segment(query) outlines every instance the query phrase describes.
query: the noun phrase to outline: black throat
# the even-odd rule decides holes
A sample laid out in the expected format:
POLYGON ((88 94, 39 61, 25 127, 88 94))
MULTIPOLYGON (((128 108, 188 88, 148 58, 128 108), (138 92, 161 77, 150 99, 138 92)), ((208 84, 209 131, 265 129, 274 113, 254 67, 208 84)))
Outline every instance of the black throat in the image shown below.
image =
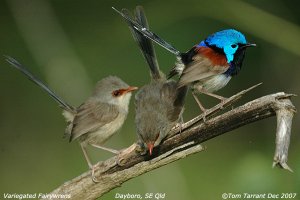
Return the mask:
POLYGON ((224 74, 228 75, 229 76, 233 76, 237 75, 240 71, 242 67, 242 65, 245 55, 245 50, 247 49, 243 48, 238 48, 238 49, 234 55, 234 57, 233 61, 230 62, 230 66, 226 72, 224 74))

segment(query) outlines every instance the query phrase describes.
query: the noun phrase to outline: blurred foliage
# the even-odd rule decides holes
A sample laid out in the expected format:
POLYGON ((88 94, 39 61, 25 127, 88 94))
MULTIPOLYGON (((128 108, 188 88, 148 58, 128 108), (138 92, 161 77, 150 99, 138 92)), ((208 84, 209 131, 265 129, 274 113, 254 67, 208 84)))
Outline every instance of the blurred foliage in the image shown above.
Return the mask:
MULTIPOLYGON (((271 93, 283 91, 290 93, 300 94, 300 26, 299 2, 295 1, 252 0, 206 1, 195 0, 181 1, 159 0, 145 1, 113 1, 27 0, 0 0, 0 53, 15 57, 48 84, 72 105, 78 105, 88 96, 97 80, 111 74, 117 75, 130 84, 141 86, 149 81, 149 73, 124 21, 110 7, 134 9, 135 5, 143 5, 146 10, 151 29, 182 51, 187 50, 213 32, 227 28, 235 28, 244 33, 249 41, 257 43, 259 47, 248 50, 241 73, 217 94, 228 96, 262 81, 263 85, 246 95, 238 104, 271 93)), ((300 199, 300 162, 299 157, 300 143, 299 136, 300 126, 297 114, 293 126, 289 158, 289 165, 294 169, 294 173, 271 168, 274 149, 276 122, 275 118, 265 120, 240 128, 222 136, 206 142, 207 150, 129 181, 105 195, 102 199, 113 199, 116 193, 138 193, 157 192, 166 193, 166 199, 220 199, 223 192, 239 193, 298 192, 296 199, 300 199)), ((0 154, 1 158, 0 177, 0 193, 22 193, 49 192, 64 182, 87 170, 87 166, 77 142, 71 143, 62 139, 65 124, 59 107, 44 93, 1 59, 0 87, 1 91, 0 106, 0 154)), ((122 130, 105 145, 120 149, 130 145, 136 139, 134 124, 134 108, 131 102, 130 114, 122 130)), ((162 71, 167 72, 174 63, 174 56, 157 46, 157 52, 162 71)), ((183 119, 187 120, 200 113, 198 107, 189 94, 183 119)), ((111 154, 90 148, 94 162, 108 158, 111 154)), ((208 107, 218 102, 209 97, 200 96, 208 107)), ((299 108, 299 99, 294 97, 293 102, 299 108)))

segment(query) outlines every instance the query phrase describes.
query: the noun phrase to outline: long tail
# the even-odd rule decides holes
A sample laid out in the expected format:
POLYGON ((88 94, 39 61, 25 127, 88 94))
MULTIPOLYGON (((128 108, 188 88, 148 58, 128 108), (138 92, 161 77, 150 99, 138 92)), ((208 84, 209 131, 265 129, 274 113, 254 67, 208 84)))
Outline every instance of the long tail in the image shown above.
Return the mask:
POLYGON ((113 7, 111 8, 113 9, 118 13, 135 29, 141 33, 141 34, 150 39, 170 52, 176 55, 176 56, 180 56, 181 52, 179 51, 174 47, 170 44, 165 41, 160 37, 154 33, 150 31, 147 27, 145 27, 137 21, 135 21, 129 16, 113 7))
POLYGON ((27 76, 27 78, 33 82, 47 92, 62 108, 68 111, 73 112, 75 109, 64 101, 64 100, 57 95, 48 87, 41 81, 29 72, 26 68, 26 67, 21 64, 16 60, 13 58, 9 56, 4 56, 6 61, 12 65, 14 67, 20 71, 27 76))
MULTIPOLYGON (((134 39, 137 43, 144 57, 150 68, 152 78, 155 79, 159 79, 162 77, 161 76, 157 59, 155 51, 151 40, 145 37, 139 32, 135 29, 133 24, 128 21, 126 21, 131 31, 132 35, 134 39)), ((137 6, 135 12, 135 19, 138 23, 144 27, 148 28, 149 27, 146 16, 144 10, 142 6, 137 6)), ((122 9, 122 13, 126 16, 131 19, 132 18, 129 11, 126 9, 122 9)))

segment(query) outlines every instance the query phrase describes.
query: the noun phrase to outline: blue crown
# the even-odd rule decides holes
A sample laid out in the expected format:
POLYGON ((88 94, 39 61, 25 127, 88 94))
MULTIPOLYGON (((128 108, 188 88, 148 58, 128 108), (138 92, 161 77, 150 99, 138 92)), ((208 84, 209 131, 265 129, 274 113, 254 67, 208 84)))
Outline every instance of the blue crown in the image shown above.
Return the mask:
MULTIPOLYGON (((247 42, 245 36, 240 32, 236 30, 232 29, 226 29, 228 30, 223 30, 215 33, 209 36, 205 39, 205 43, 206 43, 209 45, 214 45, 220 48, 233 44, 246 44, 247 42)), ((201 46, 201 43, 200 44, 201 46)))
POLYGON ((233 29, 226 29, 228 30, 223 30, 215 33, 209 36, 203 41, 199 42, 199 46, 203 46, 205 47, 210 46, 214 46, 221 49, 225 54, 227 58, 228 63, 230 63, 233 59, 234 58, 234 54, 237 50, 237 46, 230 46, 236 44, 247 44, 247 42, 245 36, 240 32, 233 29))

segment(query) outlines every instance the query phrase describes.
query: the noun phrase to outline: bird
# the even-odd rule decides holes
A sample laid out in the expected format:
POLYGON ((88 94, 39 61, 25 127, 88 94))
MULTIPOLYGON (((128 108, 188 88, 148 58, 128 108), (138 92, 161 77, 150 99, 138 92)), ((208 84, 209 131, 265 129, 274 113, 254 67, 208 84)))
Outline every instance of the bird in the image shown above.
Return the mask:
POLYGON ((201 93, 220 99, 222 103, 226 98, 213 93, 219 90, 227 85, 231 78, 240 72, 245 55, 245 52, 248 47, 255 47, 256 44, 247 42, 244 34, 234 29, 227 29, 216 32, 207 37, 199 43, 195 45, 187 52, 181 52, 160 37, 138 22, 123 14, 115 8, 113 9, 120 14, 129 23, 131 23, 133 28, 147 38, 153 41, 167 50, 176 56, 175 66, 171 70, 168 76, 168 79, 176 75, 179 75, 178 87, 182 87, 187 85, 191 88, 193 96, 200 108, 204 113, 204 117, 207 110, 196 96, 196 93, 201 93))
POLYGON ((29 72, 25 66, 21 64, 15 59, 9 56, 5 56, 6 61, 12 66, 20 71, 24 74, 32 81, 40 87, 52 97, 59 105, 63 111, 63 116, 65 117, 67 124, 65 134, 69 136, 69 143, 77 139, 79 142, 85 158, 89 167, 92 171, 92 179, 94 182, 98 182, 94 175, 95 169, 87 153, 86 148, 89 145, 117 154, 119 153, 119 151, 102 146, 103 144, 121 128, 127 116, 132 91, 139 89, 136 87, 130 86, 122 80, 116 76, 109 76, 98 81, 92 94, 86 101, 76 108, 68 104, 44 83, 30 72, 29 72))
MULTIPOLYGON (((188 87, 184 86, 179 88, 177 86, 177 82, 173 80, 167 80, 165 74, 160 70, 152 42, 135 30, 131 23, 127 21, 133 37, 138 44, 144 58, 149 66, 151 81, 138 90, 135 96, 135 123, 140 147, 148 152, 151 157, 153 153, 153 148, 159 146, 169 133, 172 128, 180 121, 183 111, 185 99, 188 87)), ((144 27, 148 28, 148 24, 146 16, 142 6, 137 6, 135 10, 135 20, 144 27)), ((122 14, 130 18, 132 17, 130 13, 127 9, 122 9, 122 14)))

